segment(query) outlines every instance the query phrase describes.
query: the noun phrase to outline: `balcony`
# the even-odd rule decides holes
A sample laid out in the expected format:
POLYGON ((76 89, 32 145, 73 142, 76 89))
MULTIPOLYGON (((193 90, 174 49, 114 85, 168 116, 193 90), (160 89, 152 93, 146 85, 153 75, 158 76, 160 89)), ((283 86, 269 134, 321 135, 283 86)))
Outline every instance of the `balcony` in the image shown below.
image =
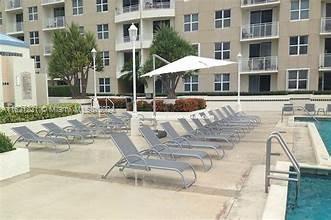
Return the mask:
MULTIPOLYGON (((142 13, 141 14, 142 18, 152 18, 156 17, 160 18, 165 17, 174 17, 175 15, 175 0, 172 0, 164 2, 154 2, 150 0, 143 0, 143 4, 141 8, 142 9, 142 13)), ((133 5, 117 8, 116 7, 115 23, 123 22, 127 21, 140 19, 140 6, 138 3, 137 5, 133 5)))
POLYGON ((17 23, 13 23, 13 24, 8 26, 7 28, 8 28, 7 34, 10 35, 17 35, 24 34, 23 27, 23 22, 15 22, 17 23))
POLYGON ((5 11, 11 11, 15 12, 13 11, 23 10, 22 5, 22 4, 21 0, 7 0, 6 4, 6 8, 5 11))
POLYGON ((241 8, 247 8, 256 7, 260 7, 271 6, 280 4, 280 0, 241 0, 241 8))
POLYGON ((51 56, 53 49, 53 45, 46 45, 44 48, 44 56, 51 56))
MULTIPOLYGON (((120 39, 116 40, 116 51, 119 51, 132 50, 132 46, 133 46, 131 41, 130 40, 129 36, 122 36, 120 39)), ((135 45, 137 49, 145 48, 145 49, 150 47, 152 43, 153 37, 149 35, 144 35, 144 40, 140 41, 140 37, 138 36, 137 40, 135 45)))
POLYGON ((53 5, 60 4, 64 3, 64 0, 42 0, 42 4, 40 4, 44 6, 53 5))
POLYGON ((241 59, 240 66, 240 72, 243 74, 264 73, 273 73, 278 72, 278 57, 276 56, 270 56, 268 57, 261 57, 249 58, 245 58, 241 59))
POLYGON ((53 30, 65 28, 66 23, 65 21, 65 17, 63 16, 59 17, 57 17, 45 19, 44 27, 43 29, 44 31, 49 30, 53 30))
POLYGON ((331 18, 325 17, 321 19, 321 32, 319 32, 323 35, 326 35, 331 34, 331 18))
POLYGON ((323 54, 321 55, 320 56, 320 61, 319 70, 322 71, 326 71, 324 70, 331 71, 331 54, 323 54))
POLYGON ((278 36, 279 30, 279 23, 277 22, 271 22, 269 23, 252 24, 246 25, 241 27, 241 41, 261 40, 268 39, 274 39, 280 37, 278 36))

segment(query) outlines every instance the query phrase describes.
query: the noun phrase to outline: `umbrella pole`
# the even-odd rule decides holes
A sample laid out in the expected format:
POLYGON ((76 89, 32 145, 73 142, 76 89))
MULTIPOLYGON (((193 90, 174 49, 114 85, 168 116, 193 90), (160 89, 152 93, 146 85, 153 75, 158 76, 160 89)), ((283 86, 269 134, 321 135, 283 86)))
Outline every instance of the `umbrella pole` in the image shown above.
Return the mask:
MULTIPOLYGON (((153 76, 153 117, 156 121, 156 93, 155 95, 156 91, 155 85, 156 79, 155 81, 155 76, 153 76)), ((154 71, 156 67, 155 60, 155 56, 153 56, 153 69, 154 71)))

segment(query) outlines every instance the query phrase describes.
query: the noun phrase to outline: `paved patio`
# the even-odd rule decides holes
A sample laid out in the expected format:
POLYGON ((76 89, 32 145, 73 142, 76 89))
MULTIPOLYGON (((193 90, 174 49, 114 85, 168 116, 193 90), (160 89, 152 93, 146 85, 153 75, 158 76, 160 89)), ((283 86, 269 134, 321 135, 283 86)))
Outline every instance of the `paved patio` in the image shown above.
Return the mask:
MULTIPOLYGON (((224 160, 214 160, 214 167, 208 172, 204 172, 198 160, 189 160, 197 170, 198 179, 195 185, 186 190, 180 188, 180 178, 172 173, 158 172, 148 173, 140 171, 136 182, 133 171, 125 171, 127 179, 116 168, 105 181, 101 177, 120 157, 118 151, 109 139, 97 139, 95 143, 90 145, 73 145, 70 152, 55 154, 51 150, 35 148, 30 154, 31 166, 31 173, 0 182, 0 219, 261 219, 267 195, 264 192, 265 141, 270 133, 275 130, 287 131, 286 138, 301 162, 314 164, 315 162, 309 138, 306 133, 306 128, 288 128, 283 124, 279 123, 280 115, 274 112, 257 113, 261 115, 263 123, 232 149, 227 151, 224 160)), ((139 137, 133 140, 142 150, 148 145, 139 137)), ((282 154, 273 161, 285 159, 282 154)), ((172 122, 179 130, 180 125, 172 122)), ((280 149, 275 148, 275 151, 282 153, 280 149)))

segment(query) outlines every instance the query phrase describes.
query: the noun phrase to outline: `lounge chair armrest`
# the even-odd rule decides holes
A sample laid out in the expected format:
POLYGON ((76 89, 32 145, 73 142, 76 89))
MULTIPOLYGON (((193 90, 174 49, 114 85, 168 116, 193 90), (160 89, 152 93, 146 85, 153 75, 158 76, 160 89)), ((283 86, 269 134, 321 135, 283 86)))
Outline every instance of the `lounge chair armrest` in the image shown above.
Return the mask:
POLYGON ((183 137, 179 137, 172 139, 178 141, 176 140, 180 140, 188 144, 188 145, 191 149, 191 144, 189 140, 187 138, 183 137))
POLYGON ((166 142, 165 141, 165 145, 167 143, 173 143, 177 145, 182 149, 183 149, 183 147, 181 143, 175 140, 170 140, 166 142))
POLYGON ((148 149, 138 152, 142 154, 143 154, 147 153, 145 154, 151 155, 151 153, 156 153, 154 154, 158 155, 159 159, 162 159, 162 157, 160 153, 155 149, 151 148, 152 149, 148 149))
POLYGON ((45 137, 49 135, 51 132, 52 131, 45 130, 41 130, 39 131, 35 134, 40 135, 41 133, 45 133, 45 137))
MULTIPOLYGON (((146 171, 149 171, 150 169, 150 167, 148 165, 146 160, 142 156, 137 154, 132 154, 134 155, 127 155, 126 157, 127 159, 132 158, 136 158, 142 160, 144 163, 146 171)), ((129 160, 128 163, 130 164, 129 160)))
POLYGON ((63 128, 63 130, 68 131, 73 131, 74 130, 73 126, 67 126, 63 128))

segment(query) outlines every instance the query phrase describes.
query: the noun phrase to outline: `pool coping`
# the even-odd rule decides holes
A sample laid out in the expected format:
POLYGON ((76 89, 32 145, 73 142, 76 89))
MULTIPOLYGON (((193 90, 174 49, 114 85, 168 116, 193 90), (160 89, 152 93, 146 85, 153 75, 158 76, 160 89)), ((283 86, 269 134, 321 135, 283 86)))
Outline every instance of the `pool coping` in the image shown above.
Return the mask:
MULTIPOLYGON (((273 181, 270 186, 269 191, 262 218, 262 220, 285 220, 286 216, 287 205, 288 187, 288 181, 273 181)), ((331 172, 331 167, 327 166, 319 165, 314 165, 302 163, 300 163, 300 167, 303 168, 323 170, 330 170, 331 172)), ((290 162, 284 161, 278 161, 276 164, 276 169, 278 170, 285 171, 289 171, 291 164, 290 162)), ((288 177, 288 174, 281 174, 287 177, 288 177)))

